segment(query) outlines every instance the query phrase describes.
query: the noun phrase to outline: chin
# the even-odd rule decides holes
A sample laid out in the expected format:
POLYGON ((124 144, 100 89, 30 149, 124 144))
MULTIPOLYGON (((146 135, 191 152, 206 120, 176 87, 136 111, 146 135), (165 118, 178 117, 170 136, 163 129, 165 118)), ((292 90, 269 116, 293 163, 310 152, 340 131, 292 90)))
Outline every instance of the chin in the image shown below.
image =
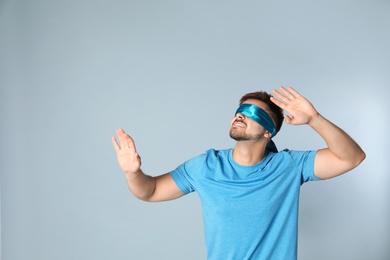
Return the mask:
POLYGON ((243 134, 238 134, 231 131, 229 135, 230 135, 230 137, 236 141, 244 141, 249 140, 247 135, 243 134))

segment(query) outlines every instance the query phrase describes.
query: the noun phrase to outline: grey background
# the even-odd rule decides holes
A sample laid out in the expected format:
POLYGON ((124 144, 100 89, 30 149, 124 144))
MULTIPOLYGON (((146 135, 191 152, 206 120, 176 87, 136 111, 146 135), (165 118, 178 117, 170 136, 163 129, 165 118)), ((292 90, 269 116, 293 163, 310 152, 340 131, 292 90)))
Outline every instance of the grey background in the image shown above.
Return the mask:
MULTIPOLYGON (((1 215, 1 255, 3 260, 92 259, 204 259, 206 255, 200 205, 195 193, 175 201, 151 204, 138 201, 129 193, 124 177, 119 168, 110 139, 116 129, 122 127, 133 136, 142 157, 144 171, 152 175, 168 172, 186 160, 211 148, 222 149, 235 145, 228 135, 229 124, 241 96, 249 91, 262 90, 270 91, 280 85, 293 86, 311 101, 322 114, 347 131, 365 150, 367 158, 362 165, 345 175, 331 180, 306 184, 302 187, 299 228, 299 259, 390 259, 389 214, 388 98, 390 81, 389 67, 390 61, 389 46, 390 2, 385 0, 276 1, 103 1, 2 0, 0 4, 0 17, 1 215)), ((318 149, 326 144, 307 126, 296 127, 285 125, 275 140, 279 148, 302 149, 318 149)))

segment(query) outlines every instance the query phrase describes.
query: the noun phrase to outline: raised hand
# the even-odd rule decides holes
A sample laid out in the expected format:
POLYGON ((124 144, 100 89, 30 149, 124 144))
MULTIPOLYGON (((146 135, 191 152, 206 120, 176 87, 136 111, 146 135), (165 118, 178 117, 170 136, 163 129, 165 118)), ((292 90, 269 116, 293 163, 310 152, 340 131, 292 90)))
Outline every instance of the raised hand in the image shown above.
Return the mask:
POLYGON ((287 89, 283 87, 280 87, 280 92, 274 89, 272 93, 278 98, 271 97, 271 101, 281 108, 286 111, 290 115, 284 115, 286 123, 296 125, 309 124, 312 119, 318 115, 317 111, 314 107, 307 99, 300 95, 297 91, 290 87, 287 89))
POLYGON ((135 144, 133 140, 129 135, 125 133, 123 129, 119 129, 116 131, 119 141, 119 145, 114 135, 112 138, 112 143, 115 149, 117 154, 117 158, 120 166, 125 173, 136 173, 140 170, 141 164, 141 159, 136 150, 135 144))

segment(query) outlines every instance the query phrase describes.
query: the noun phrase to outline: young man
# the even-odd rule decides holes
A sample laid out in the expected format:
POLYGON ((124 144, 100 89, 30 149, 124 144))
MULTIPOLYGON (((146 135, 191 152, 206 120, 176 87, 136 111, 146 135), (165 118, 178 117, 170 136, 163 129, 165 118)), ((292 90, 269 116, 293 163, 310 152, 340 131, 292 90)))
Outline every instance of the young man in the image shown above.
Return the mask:
POLYGON ((112 140, 120 166, 125 173, 129 188, 136 197, 142 200, 155 202, 175 199, 194 191, 198 193, 201 201, 205 228, 205 237, 208 253, 208 259, 297 259, 297 227, 299 190, 301 185, 308 181, 333 178, 353 169, 364 160, 365 154, 356 142, 342 130, 320 115, 310 102, 292 88, 273 90, 274 97, 264 92, 247 93, 240 101, 240 106, 231 122, 230 137, 237 141, 234 149, 222 150, 210 149, 205 153, 187 161, 172 172, 155 177, 144 174, 140 168, 141 161, 132 138, 121 129, 117 130, 119 145, 114 136, 112 140), (271 139, 281 128, 283 117, 288 124, 299 125, 308 124, 327 142, 327 147, 316 151, 295 151, 285 150, 278 152, 271 139), (282 115, 282 110, 287 111, 289 115, 282 115))

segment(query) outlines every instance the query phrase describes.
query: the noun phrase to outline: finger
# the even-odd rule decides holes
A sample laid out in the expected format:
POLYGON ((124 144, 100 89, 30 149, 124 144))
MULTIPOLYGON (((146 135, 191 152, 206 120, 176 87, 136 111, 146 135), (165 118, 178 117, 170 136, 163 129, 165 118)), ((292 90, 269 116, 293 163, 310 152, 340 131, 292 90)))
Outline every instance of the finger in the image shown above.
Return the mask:
POLYGON ((128 134, 127 135, 123 129, 118 129, 117 133, 119 138, 121 147, 125 147, 134 150, 135 153, 136 151, 136 149, 134 141, 128 134))
POLYGON ((128 147, 126 139, 126 134, 122 128, 121 128, 117 130, 116 133, 118 137, 120 145, 120 147, 128 147))
POLYGON ((288 91, 295 97, 299 97, 300 95, 294 88, 290 87, 288 87, 288 91))
POLYGON ((279 107, 283 109, 285 109, 286 105, 282 102, 274 97, 272 97, 270 98, 273 103, 279 107))
POLYGON ((116 140, 116 139, 113 135, 112 138, 112 143, 117 153, 120 149, 120 147, 116 140))
POLYGON ((134 159, 139 161, 141 164, 141 158, 139 154, 137 153, 134 154, 134 159))
POLYGON ((118 135, 118 138, 123 137, 125 135, 125 131, 121 128, 120 128, 116 130, 116 134, 118 135))
POLYGON ((287 89, 282 86, 281 85, 280 89, 286 97, 290 100, 291 100, 295 97, 294 96, 289 90, 292 89, 290 86, 289 89, 288 91, 287 89))
POLYGON ((278 91, 274 89, 272 92, 273 94, 285 104, 287 104, 290 100, 284 95, 278 91))
POLYGON ((134 150, 135 154, 136 153, 136 149, 134 140, 127 134, 125 134, 125 139, 127 147, 128 147, 133 150, 134 150))
POLYGON ((284 113, 285 122, 288 124, 290 124, 293 118, 285 114, 284 113))

